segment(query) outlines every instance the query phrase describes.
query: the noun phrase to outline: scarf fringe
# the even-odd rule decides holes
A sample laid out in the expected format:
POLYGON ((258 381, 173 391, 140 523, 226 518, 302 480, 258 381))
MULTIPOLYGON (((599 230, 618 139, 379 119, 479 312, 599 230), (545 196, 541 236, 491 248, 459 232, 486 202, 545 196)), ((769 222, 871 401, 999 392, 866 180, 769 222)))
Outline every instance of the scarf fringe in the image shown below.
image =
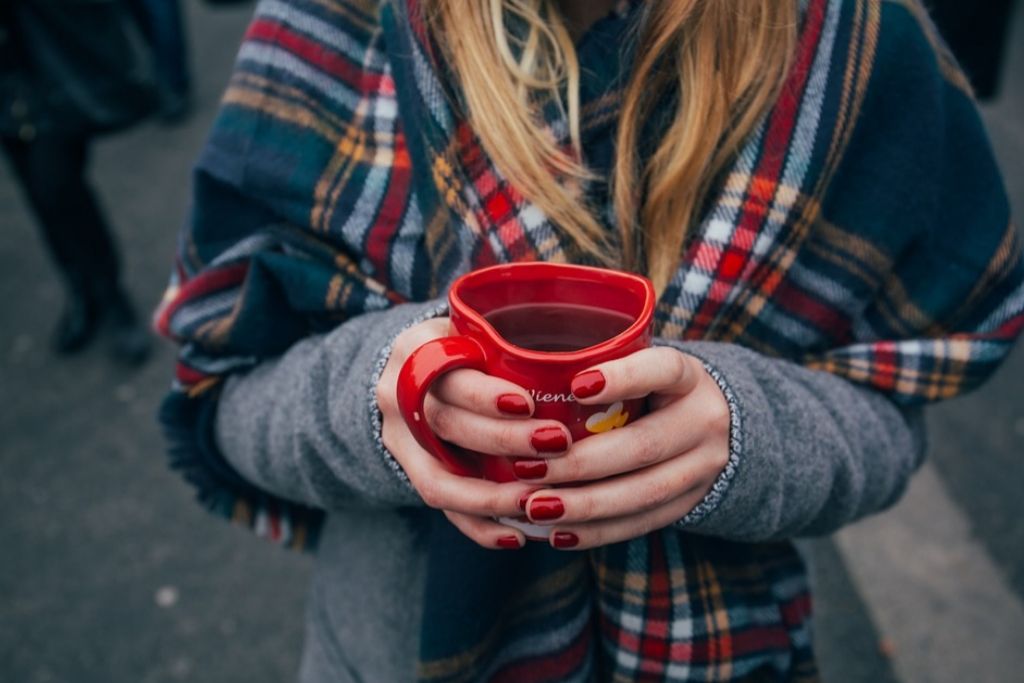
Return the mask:
POLYGON ((288 548, 313 552, 325 514, 323 510, 309 507, 275 497, 257 488, 240 477, 219 452, 213 436, 217 389, 213 390, 193 398, 180 391, 173 391, 163 401, 158 413, 158 419, 167 442, 170 468, 181 474, 196 491, 196 499, 209 511, 248 529, 257 535, 288 548))

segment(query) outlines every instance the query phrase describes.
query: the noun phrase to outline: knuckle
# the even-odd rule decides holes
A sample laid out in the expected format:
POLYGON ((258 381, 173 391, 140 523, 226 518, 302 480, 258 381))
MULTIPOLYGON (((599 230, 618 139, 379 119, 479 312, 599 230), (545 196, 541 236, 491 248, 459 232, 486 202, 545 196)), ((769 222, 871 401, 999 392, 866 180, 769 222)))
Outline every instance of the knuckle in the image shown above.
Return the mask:
POLYGON ((422 331, 431 338, 435 338, 445 336, 448 332, 450 320, 448 317, 430 318, 429 319, 413 327, 422 331))
POLYGON ((381 427, 381 442, 384 448, 391 454, 407 469, 408 454, 408 449, 403 447, 404 438, 408 433, 408 429, 405 424, 400 418, 384 416, 381 427))
MULTIPOLYGON (((568 455, 558 460, 557 466, 564 469, 564 476, 567 481, 582 481, 586 479, 588 473, 584 463, 584 459, 570 451, 568 455)), ((556 463, 549 463, 549 470, 554 464, 556 463)))
POLYGON ((475 406, 483 406, 486 400, 483 392, 476 382, 471 379, 472 375, 464 371, 456 370, 445 375, 440 378, 440 389, 446 396, 457 397, 461 404, 475 406))
POLYGON ((714 432, 728 435, 731 427, 731 411, 727 402, 723 399, 718 401, 710 401, 708 421, 708 425, 714 432))
POLYGON ((639 358, 630 358, 621 363, 610 364, 604 371, 606 374, 608 384, 612 386, 625 388, 634 386, 637 382, 641 374, 641 369, 642 363, 639 358))
POLYGON ((589 495, 583 495, 573 502, 572 508, 574 511, 574 517, 581 521, 588 521, 594 519, 597 514, 597 504, 593 496, 589 495))
POLYGON ((443 319, 433 319, 408 327, 397 334, 392 345, 391 357, 401 363, 423 344, 430 340, 444 335, 447 328, 447 318, 443 319))
POLYGON ((457 377, 459 373, 456 369, 455 371, 447 372, 443 374, 435 380, 432 386, 433 393, 438 396, 447 396, 453 393, 452 389, 454 381, 457 377))
POLYGON ((397 407, 397 403, 394 390, 388 377, 383 376, 377 384, 375 388, 375 395, 378 406, 382 413, 391 413, 396 412, 397 407))
POLYGON ((645 496, 645 501, 648 508, 653 508, 660 507, 670 501, 674 496, 674 487, 670 481, 666 478, 657 478, 649 487, 645 496))
POLYGON ((441 509, 441 495, 438 485, 431 479, 419 481, 414 481, 418 492, 424 503, 428 507, 435 509, 441 509))
POLYGON ((579 542, 575 548, 582 550, 599 547, 607 545, 606 533, 599 525, 584 532, 577 532, 579 542))
POLYGON ((725 437, 719 445, 711 450, 710 466, 714 474, 712 481, 724 470, 728 467, 730 459, 731 451, 729 440, 725 437))
POLYGON ((641 467, 650 465, 658 461, 659 454, 657 440, 653 433, 648 430, 636 430, 636 433, 632 435, 632 447, 633 459, 636 464, 641 467))
POLYGON ((520 432, 510 425, 504 425, 498 429, 495 435, 495 443, 499 452, 503 454, 517 454, 525 449, 518 447, 521 441, 520 432))
POLYGON ((681 384, 686 380, 690 368, 690 364, 687 358, 683 353, 673 349, 665 349, 670 356, 667 360, 667 366, 670 370, 674 384, 681 384))
POLYGON ((490 495, 486 502, 486 509, 485 511, 488 516, 496 518, 505 515, 506 511, 502 503, 501 498, 497 495, 490 495))
POLYGON ((496 398, 490 394, 486 386, 481 386, 474 382, 467 389, 465 395, 472 404, 475 410, 485 414, 496 412, 496 398))
POLYGON ((456 428, 455 424, 456 420, 452 409, 443 405, 437 404, 428 412, 427 419, 436 434, 441 438, 445 440, 451 440, 456 428))

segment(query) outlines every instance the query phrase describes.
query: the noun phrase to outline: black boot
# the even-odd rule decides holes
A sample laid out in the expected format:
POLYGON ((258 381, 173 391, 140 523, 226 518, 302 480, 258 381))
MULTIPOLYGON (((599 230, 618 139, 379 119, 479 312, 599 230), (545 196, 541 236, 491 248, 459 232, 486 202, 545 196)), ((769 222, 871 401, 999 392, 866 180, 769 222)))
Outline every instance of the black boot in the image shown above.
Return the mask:
POLYGON ((127 295, 118 287, 104 299, 102 315, 104 332, 108 339, 111 356, 118 362, 133 366, 142 364, 148 357, 151 349, 151 340, 145 327, 139 322, 138 317, 127 295))
POLYGON ((54 352, 60 355, 70 355, 84 349, 94 339, 99 325, 99 312, 98 307, 90 292, 84 287, 71 286, 69 290, 64 309, 54 331, 51 344, 54 352))

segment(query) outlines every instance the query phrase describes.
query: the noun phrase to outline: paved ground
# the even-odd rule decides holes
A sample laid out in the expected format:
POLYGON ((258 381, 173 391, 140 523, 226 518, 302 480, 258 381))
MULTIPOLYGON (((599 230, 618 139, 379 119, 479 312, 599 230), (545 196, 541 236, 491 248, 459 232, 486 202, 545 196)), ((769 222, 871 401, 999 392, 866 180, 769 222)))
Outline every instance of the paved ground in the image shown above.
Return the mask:
MULTIPOLYGON (((261 683, 291 679, 300 647, 303 592, 309 569, 308 559, 277 550, 213 520, 192 503, 187 488, 165 469, 153 415, 167 381, 171 352, 165 346, 144 369, 131 373, 111 366, 99 348, 71 361, 53 362, 44 345, 60 303, 61 291, 5 168, 0 169, 0 406, 0 545, 0 681, 92 683, 205 681, 261 683)), ((1017 352, 999 377, 978 394, 937 408, 931 416, 932 461, 902 505, 887 514, 808 547, 816 569, 819 646, 827 680, 842 683, 1019 680, 1024 626, 1024 524, 1020 523, 1024 440, 1024 353, 1017 352)), ((102 143, 97 150, 93 174, 122 237, 128 280, 143 308, 153 308, 160 295, 177 228, 185 213, 189 166, 203 140, 248 10, 212 11, 193 0, 190 9, 199 109, 190 124, 171 130, 150 126, 102 143)), ((1018 20, 1010 88, 999 105, 985 111, 1020 216, 1024 209, 1024 28, 1018 20)))

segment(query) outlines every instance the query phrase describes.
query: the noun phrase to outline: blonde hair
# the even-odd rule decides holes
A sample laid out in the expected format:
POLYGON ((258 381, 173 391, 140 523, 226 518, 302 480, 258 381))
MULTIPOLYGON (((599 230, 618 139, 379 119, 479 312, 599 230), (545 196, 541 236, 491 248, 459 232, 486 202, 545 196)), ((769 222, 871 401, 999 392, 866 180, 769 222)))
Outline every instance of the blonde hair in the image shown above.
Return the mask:
POLYGON ((615 248, 579 190, 596 176, 581 162, 579 85, 580 71, 573 42, 554 0, 426 0, 428 26, 459 82, 470 125, 500 172, 524 197, 536 204, 577 248, 606 264, 646 272, 661 292, 673 274, 688 230, 696 219, 706 194, 780 93, 796 47, 798 15, 796 0, 646 0, 637 36, 633 68, 623 96, 616 140, 616 159, 611 179, 619 238, 615 248), (638 149, 641 130, 666 91, 677 92, 675 110, 665 133, 644 163, 638 149), (551 102, 562 108, 569 125, 571 149, 563 149, 542 124, 539 108, 551 102))

